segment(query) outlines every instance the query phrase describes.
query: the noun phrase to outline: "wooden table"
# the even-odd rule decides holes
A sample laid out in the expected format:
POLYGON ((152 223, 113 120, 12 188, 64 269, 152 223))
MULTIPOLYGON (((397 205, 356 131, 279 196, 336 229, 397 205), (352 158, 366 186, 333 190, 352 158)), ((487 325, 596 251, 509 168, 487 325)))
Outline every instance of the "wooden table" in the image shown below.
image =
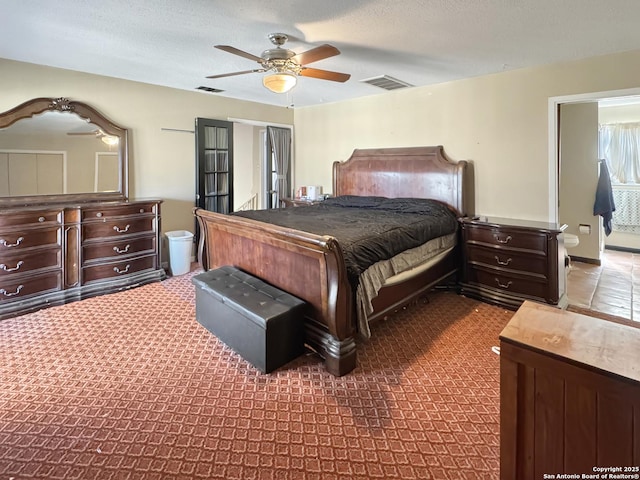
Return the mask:
POLYGON ((620 467, 619 473, 640 474, 640 340, 640 328, 571 312, 526 300, 500 335, 501 355, 501 480, 520 480, 550 478, 558 473, 596 475, 599 467, 620 467))

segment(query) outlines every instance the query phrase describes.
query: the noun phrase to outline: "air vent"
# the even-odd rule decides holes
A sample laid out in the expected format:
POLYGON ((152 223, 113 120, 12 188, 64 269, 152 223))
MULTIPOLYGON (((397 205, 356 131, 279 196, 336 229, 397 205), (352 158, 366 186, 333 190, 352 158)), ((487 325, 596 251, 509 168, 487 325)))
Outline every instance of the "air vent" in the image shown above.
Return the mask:
POLYGON ((210 87, 202 86, 196 87, 197 90, 200 90, 211 93, 219 93, 225 91, 223 90, 222 90, 210 87))
POLYGON ((382 75, 380 76, 374 77, 360 81, 363 83, 365 83, 387 90, 392 90, 410 87, 414 86, 408 83, 386 75, 382 75))

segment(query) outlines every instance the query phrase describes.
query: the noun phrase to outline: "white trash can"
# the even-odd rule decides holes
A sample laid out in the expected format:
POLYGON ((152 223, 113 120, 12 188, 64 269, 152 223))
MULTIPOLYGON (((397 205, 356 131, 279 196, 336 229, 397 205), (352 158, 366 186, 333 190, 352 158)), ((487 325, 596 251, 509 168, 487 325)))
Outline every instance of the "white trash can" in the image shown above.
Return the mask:
POLYGON ((169 262, 171 275, 175 276, 184 274, 190 272, 192 246, 193 242, 193 233, 183 230, 178 231, 171 231, 164 234, 167 236, 169 245, 169 262))

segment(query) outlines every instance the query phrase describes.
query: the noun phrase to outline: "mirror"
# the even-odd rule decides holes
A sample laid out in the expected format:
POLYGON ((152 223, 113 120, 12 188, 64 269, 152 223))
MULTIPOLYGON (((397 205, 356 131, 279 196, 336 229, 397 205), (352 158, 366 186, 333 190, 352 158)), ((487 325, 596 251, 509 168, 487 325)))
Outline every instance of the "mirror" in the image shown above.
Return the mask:
POLYGON ((84 201, 125 200, 128 196, 128 145, 127 130, 115 124, 87 104, 62 98, 38 98, 26 102, 10 110, 0 114, 0 205, 22 205, 84 201))

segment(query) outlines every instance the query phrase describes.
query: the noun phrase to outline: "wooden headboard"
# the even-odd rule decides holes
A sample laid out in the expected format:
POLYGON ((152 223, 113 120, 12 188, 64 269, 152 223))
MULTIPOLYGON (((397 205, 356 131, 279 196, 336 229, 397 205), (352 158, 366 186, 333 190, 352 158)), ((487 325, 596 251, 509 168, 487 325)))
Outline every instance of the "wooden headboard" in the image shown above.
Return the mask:
POLYGON ((447 158, 441 145, 429 147, 415 147, 372 149, 356 149, 348 160, 341 162, 337 161, 333 163, 333 195, 382 196, 392 198, 408 197, 436 199, 453 207, 462 215, 468 213, 465 192, 467 188, 467 161, 454 162, 447 158))

